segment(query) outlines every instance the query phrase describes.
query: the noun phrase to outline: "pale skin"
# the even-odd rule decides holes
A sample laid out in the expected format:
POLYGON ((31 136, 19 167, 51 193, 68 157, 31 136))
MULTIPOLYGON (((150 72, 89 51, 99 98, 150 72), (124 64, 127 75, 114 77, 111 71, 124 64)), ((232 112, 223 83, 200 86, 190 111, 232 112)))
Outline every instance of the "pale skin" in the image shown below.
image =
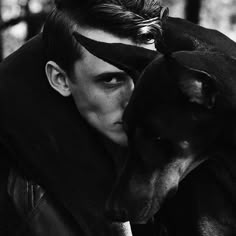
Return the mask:
MULTIPOLYGON (((51 86, 63 96, 72 96, 79 112, 87 121, 92 126, 114 142, 122 146, 126 146, 128 142, 126 133, 123 129, 122 118, 123 113, 126 106, 134 89, 134 84, 132 78, 123 71, 112 65, 100 59, 93 55, 84 48, 82 48, 82 59, 77 60, 74 64, 73 77, 71 81, 67 74, 55 62, 51 61, 47 62, 45 69, 48 80, 51 86)), ((79 27, 79 33, 91 39, 108 43, 121 43, 143 47, 150 49, 155 50, 154 44, 146 44, 136 45, 132 40, 125 38, 120 38, 102 30, 98 29, 83 27, 79 27)))

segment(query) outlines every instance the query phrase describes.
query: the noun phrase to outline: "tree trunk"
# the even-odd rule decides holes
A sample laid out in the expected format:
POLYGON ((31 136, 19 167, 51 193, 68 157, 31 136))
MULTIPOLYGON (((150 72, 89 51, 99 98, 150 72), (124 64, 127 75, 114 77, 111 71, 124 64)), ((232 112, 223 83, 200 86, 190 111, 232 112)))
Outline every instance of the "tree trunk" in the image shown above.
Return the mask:
MULTIPOLYGON (((3 43, 2 36, 2 32, 0 32, 0 63, 3 59, 3 43)), ((0 0, 0 24, 2 21, 2 0, 0 0)))
POLYGON ((25 12, 27 27, 27 35, 26 40, 28 40, 30 39, 40 32, 41 29, 45 19, 46 19, 47 14, 44 11, 34 14, 31 13, 29 7, 30 0, 28 0, 28 1, 25 7, 25 12))
POLYGON ((202 2, 203 1, 199 0, 186 0, 185 11, 185 18, 190 21, 196 24, 198 24, 200 20, 201 1, 202 2))
POLYGON ((45 12, 42 12, 34 14, 29 14, 27 18, 26 17, 27 21, 28 32, 27 35, 26 40, 28 40, 33 37, 37 34, 39 33, 46 18, 47 14, 45 12))

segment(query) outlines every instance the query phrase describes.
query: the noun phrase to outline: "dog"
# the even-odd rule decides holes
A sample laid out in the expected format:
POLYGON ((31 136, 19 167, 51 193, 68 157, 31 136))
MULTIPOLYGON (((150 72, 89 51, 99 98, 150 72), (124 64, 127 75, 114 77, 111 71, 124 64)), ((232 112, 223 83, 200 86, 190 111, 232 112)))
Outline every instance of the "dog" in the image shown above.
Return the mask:
MULTIPOLYGON (((122 220, 126 218, 133 222, 140 223, 145 223, 159 210, 163 204, 172 206, 168 219, 174 211, 176 216, 172 221, 176 227, 169 227, 174 233, 169 235, 236 235, 236 220, 235 209, 236 198, 235 173, 236 161, 234 157, 235 133, 234 121, 235 117, 236 73, 236 60, 227 56, 216 53, 194 52, 177 52, 168 57, 160 56, 149 65, 138 82, 129 104, 125 112, 124 119, 129 137, 132 154, 114 192, 110 203, 114 210, 113 214, 122 220), (176 204, 167 203, 175 194, 179 200, 176 204), (181 190, 182 199, 178 195, 178 186, 185 181, 181 190), (175 206, 180 209, 175 211, 175 206)), ((162 210, 165 216, 167 211, 162 210)))
MULTIPOLYGON (((235 142, 236 80, 236 62, 235 57, 236 47, 234 43, 217 32, 213 33, 214 41, 207 37, 205 41, 199 36, 200 40, 193 33, 199 32, 196 30, 190 30, 191 34, 184 34, 182 47, 175 47, 169 52, 170 47, 157 48, 160 53, 148 52, 148 58, 143 55, 144 49, 138 56, 143 63, 137 68, 132 62, 128 72, 133 71, 140 72, 133 94, 124 114, 124 125, 129 138, 130 155, 125 168, 108 202, 108 209, 114 221, 130 221, 136 223, 145 223, 153 216, 161 235, 199 235, 204 236, 217 235, 236 235, 236 175, 235 142), (186 44, 187 39, 190 43, 186 44)), ((86 47, 100 57, 121 68, 123 57, 115 58, 113 53, 110 57, 93 49, 83 42, 86 47)), ((169 44, 170 33, 165 34, 164 46, 169 44)), ((205 29, 190 25, 201 32, 205 29)), ((129 63, 126 60, 124 64, 127 69, 129 63)), ((125 46, 127 53, 129 48, 134 49, 130 46, 125 46)), ((214 32, 206 30, 208 34, 214 32)), ((188 29, 188 23, 184 29, 188 29)), ((101 42, 98 47, 101 49, 101 42)), ((178 20, 173 22, 178 24, 178 20)))

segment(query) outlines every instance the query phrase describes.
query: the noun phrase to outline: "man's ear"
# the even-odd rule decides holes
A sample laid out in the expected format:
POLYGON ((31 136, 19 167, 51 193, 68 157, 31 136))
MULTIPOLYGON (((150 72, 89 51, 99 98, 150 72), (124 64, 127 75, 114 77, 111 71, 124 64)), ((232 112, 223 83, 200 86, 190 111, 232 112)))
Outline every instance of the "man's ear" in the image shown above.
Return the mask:
POLYGON ((46 75, 51 86, 54 89, 61 94, 61 95, 66 97, 67 96, 71 95, 71 93, 68 81, 69 79, 67 74, 58 64, 53 61, 48 61, 46 64, 45 69, 46 75))
POLYGON ((196 103, 204 106, 209 109, 214 107, 217 93, 216 83, 216 79, 206 72, 187 68, 185 68, 181 71, 179 79, 179 84, 180 88, 184 95, 188 97, 190 102, 196 103))

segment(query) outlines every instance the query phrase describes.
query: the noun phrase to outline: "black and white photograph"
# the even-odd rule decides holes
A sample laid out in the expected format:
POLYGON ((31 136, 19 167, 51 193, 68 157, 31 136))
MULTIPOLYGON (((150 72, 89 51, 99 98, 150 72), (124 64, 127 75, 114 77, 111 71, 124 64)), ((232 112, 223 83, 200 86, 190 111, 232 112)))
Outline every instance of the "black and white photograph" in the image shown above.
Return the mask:
POLYGON ((0 0, 0 236, 236 236, 236 0, 0 0))

